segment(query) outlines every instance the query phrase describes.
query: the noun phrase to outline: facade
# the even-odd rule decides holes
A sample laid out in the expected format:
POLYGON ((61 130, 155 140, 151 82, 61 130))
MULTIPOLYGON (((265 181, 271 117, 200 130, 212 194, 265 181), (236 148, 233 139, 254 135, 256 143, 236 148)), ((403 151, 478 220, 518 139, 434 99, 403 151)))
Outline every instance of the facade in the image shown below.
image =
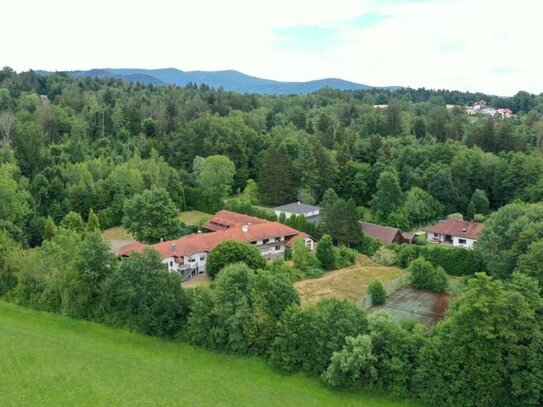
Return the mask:
POLYGON ((284 256, 286 248, 290 246, 295 238, 303 238, 306 245, 310 250, 314 250, 314 240, 309 236, 290 227, 277 222, 273 222, 228 211, 221 211, 206 223, 206 228, 213 231, 209 233, 197 233, 185 236, 175 240, 162 242, 152 245, 146 245, 138 241, 123 247, 118 254, 125 257, 149 247, 153 248, 158 251, 163 262, 171 272, 178 272, 182 274, 184 280, 189 278, 196 274, 205 274, 208 254, 214 247, 226 240, 246 241, 255 246, 266 259, 270 260, 284 256), (250 220, 254 222, 245 222, 250 220))
POLYGON ((385 226, 364 222, 359 222, 361 227, 364 234, 365 235, 378 240, 383 244, 387 244, 396 243, 394 244, 412 243, 414 236, 412 233, 404 232, 397 228, 385 226))
POLYGON ((425 229, 427 236, 427 241, 432 243, 445 244, 451 245, 455 247, 470 249, 474 247, 477 241, 478 236, 485 226, 481 223, 462 221, 464 220, 447 220, 425 229))
POLYGON ((319 219, 320 212, 320 208, 316 206, 305 204, 299 201, 297 202, 284 205, 272 208, 272 209, 277 216, 279 216, 284 212, 286 219, 287 219, 294 215, 301 215, 305 216, 307 220, 315 222, 319 219))

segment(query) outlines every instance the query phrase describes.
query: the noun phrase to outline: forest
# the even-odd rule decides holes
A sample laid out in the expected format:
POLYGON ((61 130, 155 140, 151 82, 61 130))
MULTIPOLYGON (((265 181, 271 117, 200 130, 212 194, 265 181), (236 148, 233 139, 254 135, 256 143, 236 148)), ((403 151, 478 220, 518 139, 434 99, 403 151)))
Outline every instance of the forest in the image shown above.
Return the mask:
MULTIPOLYGON (((344 92, 327 89, 308 95, 272 96, 233 93, 207 87, 145 86, 116 79, 74 78, 61 74, 41 76, 31 71, 18 74, 6 67, 0 73, 0 296, 25 306, 180 340, 215 350, 263 357, 279 370, 320 376, 327 385, 341 388, 360 387, 423 401, 431 405, 468 406, 537 406, 543 404, 543 304, 540 286, 543 282, 543 96, 521 92, 507 99, 460 92, 405 89, 344 92), (320 204, 326 210, 319 228, 294 219, 297 228, 368 254, 378 248, 353 225, 362 220, 413 230, 455 213, 486 224, 475 250, 461 259, 415 246, 395 247, 397 265, 410 268, 414 277, 422 269, 435 276, 442 290, 444 273, 465 275, 466 288, 443 322, 431 330, 414 323, 399 323, 383 313, 368 314, 348 302, 333 299, 303 308, 292 285, 292 271, 285 263, 227 265, 208 288, 182 289, 178 276, 166 272, 156 253, 150 250, 118 263, 98 231, 120 224, 139 232, 138 239, 150 242, 192 232, 191 228, 173 219, 177 213, 188 208, 212 213, 224 207, 257 215, 262 207, 297 201, 320 204), (509 107, 515 114, 510 119, 467 115, 464 107, 482 100, 495 107, 509 107), (156 202, 168 216, 159 226, 141 225, 147 202, 156 202)), ((313 261, 305 253, 294 253, 294 263, 309 270, 313 261)), ((346 257, 352 250, 341 248, 346 257)))

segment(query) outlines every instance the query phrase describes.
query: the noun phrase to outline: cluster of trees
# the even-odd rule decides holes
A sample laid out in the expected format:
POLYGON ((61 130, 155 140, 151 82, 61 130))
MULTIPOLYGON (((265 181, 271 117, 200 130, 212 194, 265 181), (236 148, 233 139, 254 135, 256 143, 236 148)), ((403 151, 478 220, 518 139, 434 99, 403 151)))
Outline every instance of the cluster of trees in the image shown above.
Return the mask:
MULTIPOLYGON (((19 74, 6 67, 0 73, 0 195, 9 203, 0 218, 5 229, 23 245, 40 245, 46 220, 50 216, 57 223, 71 210, 86 218, 93 208, 103 228, 122 224, 124 202, 149 189, 164 188, 178 211, 188 207, 214 212, 222 207, 225 195, 241 193, 252 203, 281 204, 298 199, 326 205, 327 192, 332 187, 340 203, 329 213, 343 213, 346 209, 363 208, 366 219, 403 227, 424 224, 452 212, 462 212, 469 218, 478 218, 516 199, 535 203, 543 198, 543 126, 541 97, 520 92, 512 98, 486 100, 495 105, 507 105, 519 113, 511 120, 470 117, 461 108, 447 109, 446 103, 468 103, 487 98, 483 95, 454 92, 405 89, 394 91, 341 92, 328 89, 309 95, 287 96, 244 95, 201 87, 155 87, 123 82, 117 79, 73 78, 60 74, 41 76, 31 71, 19 74), (385 109, 372 106, 382 102, 388 104, 385 109)), ((330 224, 322 232, 353 248, 361 237, 346 230, 334 231, 330 224)), ((164 234, 174 231, 180 225, 172 225, 164 234)), ((155 241, 157 236, 144 237, 155 241)))
MULTIPOLYGON (((282 261, 260 265, 261 257, 241 255, 219 264, 220 270, 210 287, 183 289, 178 275, 169 273, 156 252, 150 249, 119 262, 110 252, 91 219, 86 225, 78 214, 68 213, 39 249, 26 250, 4 230, 0 231, 0 296, 26 306, 136 330, 145 334, 181 338, 194 344, 217 350, 263 357, 280 370, 319 376, 332 387, 369 389, 422 400, 430 405, 537 406, 543 404, 543 301, 540 284, 542 204, 514 204, 505 207, 489 217, 478 248, 492 277, 480 272, 468 280, 467 287, 450 309, 446 319, 431 330, 413 322, 396 322, 390 315, 380 312, 370 314, 346 301, 330 299, 301 308, 298 295, 292 284, 293 271, 282 261)), ((413 283, 425 288, 441 291, 446 281, 443 271, 419 256, 410 261, 413 283)), ((313 260, 329 268, 341 256, 332 250, 331 237, 324 236, 317 256, 308 261, 307 250, 292 249, 295 264, 311 266, 313 260)), ((374 287, 371 293, 383 296, 382 287, 374 287)), ((228 255, 237 250, 226 250, 228 255)))

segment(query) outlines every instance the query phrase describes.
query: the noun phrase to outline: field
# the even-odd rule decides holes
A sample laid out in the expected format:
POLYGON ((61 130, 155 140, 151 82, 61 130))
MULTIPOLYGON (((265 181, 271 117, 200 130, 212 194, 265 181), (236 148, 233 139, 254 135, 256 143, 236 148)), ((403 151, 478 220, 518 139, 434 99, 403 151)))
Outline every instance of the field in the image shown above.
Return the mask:
POLYGON ((204 212, 193 210, 191 211, 187 211, 180 213, 179 218, 187 225, 194 225, 198 226, 206 221, 213 216, 209 214, 204 212))
POLYGON ((113 227, 109 229, 104 230, 102 233, 103 238, 110 241, 113 240, 117 240, 130 241, 135 239, 133 237, 124 227, 120 226, 116 226, 118 227, 113 227))
POLYGON ((302 305, 313 304, 323 298, 332 297, 345 298, 352 302, 359 300, 366 295, 368 286, 375 278, 385 284, 406 273, 406 271, 395 267, 387 267, 376 264, 369 257, 360 254, 355 265, 342 269, 326 273, 323 277, 299 281, 293 284, 301 297, 302 305))
POLYGON ((152 406, 158 405, 201 406, 320 406, 407 407, 415 404, 357 392, 335 392, 324 387, 318 380, 298 375, 287 376, 276 373, 261 360, 213 353, 182 344, 108 328, 100 325, 29 310, 0 301, 0 406, 152 406))

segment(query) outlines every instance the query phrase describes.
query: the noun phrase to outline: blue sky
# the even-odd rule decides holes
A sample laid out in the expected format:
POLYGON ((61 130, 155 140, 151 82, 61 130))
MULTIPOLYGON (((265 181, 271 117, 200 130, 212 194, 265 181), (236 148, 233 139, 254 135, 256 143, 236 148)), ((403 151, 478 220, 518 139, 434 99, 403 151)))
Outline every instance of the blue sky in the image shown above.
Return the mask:
POLYGON ((110 67, 132 67, 149 68, 174 67, 185 70, 208 70, 235 69, 252 75, 278 80, 299 81, 335 77, 376 86, 394 85, 479 91, 502 95, 510 95, 521 89, 536 93, 543 92, 541 42, 536 32, 543 14, 543 3, 538 0, 518 0, 510 4, 493 0, 259 0, 185 0, 181 2, 166 0, 142 0, 124 1, 94 0, 92 7, 80 0, 26 0, 22 2, 10 1, 1 10, 7 17, 0 26, 0 36, 3 40, 0 64, 11 66, 17 70, 35 69, 64 70, 110 67))

